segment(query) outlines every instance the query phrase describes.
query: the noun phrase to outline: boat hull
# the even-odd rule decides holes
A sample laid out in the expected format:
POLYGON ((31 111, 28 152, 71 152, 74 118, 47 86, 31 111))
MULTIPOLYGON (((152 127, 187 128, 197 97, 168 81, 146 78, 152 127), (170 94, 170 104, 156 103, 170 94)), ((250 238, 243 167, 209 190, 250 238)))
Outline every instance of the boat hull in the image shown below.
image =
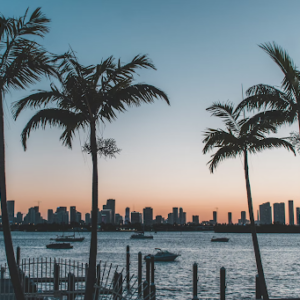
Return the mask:
POLYGON ((84 239, 84 237, 80 237, 82 238, 55 238, 54 240, 57 242, 82 242, 84 239))
POLYGON ((129 238, 134 239, 153 239, 153 236, 143 236, 145 235, 141 236, 143 235, 139 236, 137 235, 133 235, 129 238))
POLYGON ((163 262, 170 262, 175 260, 179 255, 171 255, 163 257, 161 257, 154 255, 148 255, 144 257, 145 260, 152 257, 152 256, 154 257, 154 261, 163 262))
POLYGON ((228 242, 229 240, 229 238, 218 238, 214 239, 211 239, 211 242, 228 242))
POLYGON ((46 248, 49 249, 71 249, 74 247, 68 243, 64 243, 54 244, 55 243, 46 245, 46 248))

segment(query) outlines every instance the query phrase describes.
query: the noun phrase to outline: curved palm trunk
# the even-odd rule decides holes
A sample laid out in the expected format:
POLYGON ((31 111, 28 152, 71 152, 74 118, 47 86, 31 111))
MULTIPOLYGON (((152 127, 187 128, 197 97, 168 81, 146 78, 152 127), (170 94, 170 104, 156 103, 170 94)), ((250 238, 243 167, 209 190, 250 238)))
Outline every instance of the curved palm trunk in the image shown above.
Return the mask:
POLYGON ((11 279, 14 290, 15 295, 17 300, 24 300, 24 294, 22 289, 18 270, 16 262, 14 253, 12 240, 11 235, 8 214, 7 210, 6 193, 6 189, 5 166, 5 156, 4 133, 4 124, 3 101, 2 94, 0 89, 0 119, 1 117, 0 124, 0 196, 2 216, 2 223, 4 239, 6 255, 11 279))
POLYGON ((253 208, 251 190, 249 177, 248 166, 248 158, 247 151, 244 151, 244 166, 246 185, 247 195, 249 214, 250 218, 251 228, 252 238, 255 256, 256 262, 259 278, 260 286, 263 296, 263 300, 268 300, 269 298, 266 284, 263 269, 260 253, 258 241, 256 231, 254 219, 253 208))
POLYGON ((85 300, 89 300, 93 299, 94 290, 94 286, 96 278, 96 270, 97 248, 97 233, 98 201, 98 178, 97 153, 96 134, 96 130, 95 121, 90 124, 91 133, 90 134, 90 140, 92 160, 93 167, 92 184, 92 227, 90 248, 89 265, 88 274, 86 283, 85 296, 85 300))

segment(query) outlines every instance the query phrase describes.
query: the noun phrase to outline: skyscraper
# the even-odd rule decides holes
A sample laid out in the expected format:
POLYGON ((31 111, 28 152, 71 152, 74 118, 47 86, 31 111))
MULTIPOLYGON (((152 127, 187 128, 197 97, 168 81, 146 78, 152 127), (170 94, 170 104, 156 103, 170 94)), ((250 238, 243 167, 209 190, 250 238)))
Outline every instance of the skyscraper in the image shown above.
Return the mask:
POLYGON ((17 224, 21 224, 23 220, 23 214, 20 212, 18 212, 17 215, 17 224))
POLYGON ((52 224, 54 221, 54 217, 53 210, 52 209, 48 209, 48 215, 47 213, 48 217, 47 215, 48 218, 47 219, 49 224, 52 224))
POLYGON ((229 225, 232 224, 232 213, 230 212, 228 212, 228 223, 229 225))
POLYGON ((213 221, 216 225, 217 223, 217 211, 213 211, 213 221))
POLYGON ((111 210, 111 217, 110 222, 114 224, 115 222, 115 199, 108 199, 107 201, 106 208, 111 210))
POLYGON ((259 204, 260 218, 260 224, 272 224, 272 214, 271 209, 270 202, 267 202, 260 205, 259 204))
POLYGON ((184 224, 183 221, 183 211, 182 207, 180 207, 179 212, 179 224, 184 224))
POLYGON ((130 222, 130 208, 128 207, 126 207, 125 212, 125 225, 129 224, 130 222))
POLYGON ((173 225, 174 223, 178 224, 178 207, 173 207, 173 225))
POLYGON ((77 222, 76 206, 71 206, 70 209, 70 224, 77 222))
POLYGON ((140 222, 140 213, 138 212, 133 211, 132 213, 131 211, 131 224, 141 223, 140 222))
POLYGON ((246 223, 246 211, 241 211, 241 222, 244 226, 246 223))
POLYGON ((186 212, 183 212, 183 224, 186 224, 186 212))
POLYGON ((296 221, 297 225, 300 225, 300 209, 298 206, 296 209, 296 221))
POLYGON ((167 219, 168 224, 174 224, 173 217, 173 213, 169 213, 168 216, 168 221, 167 219))
POLYGON ((273 206, 273 220, 274 224, 285 224, 285 205, 282 201, 282 203, 274 203, 273 206))
POLYGON ((7 209, 9 221, 9 223, 13 224, 14 223, 14 219, 15 201, 13 200, 8 200, 7 203, 7 209))
POLYGON ((289 223, 290 225, 294 225, 294 209, 293 200, 289 200, 288 202, 289 210, 289 223))
POLYGON ((163 219, 161 215, 157 215, 155 221, 156 224, 162 224, 162 221, 163 219))
POLYGON ((85 216, 85 221, 86 225, 89 225, 91 222, 91 218, 89 213, 86 213, 85 216))
POLYGON ((152 225, 153 217, 153 209, 151 207, 147 207, 143 209, 143 215, 144 225, 148 226, 152 225))
POLYGON ((192 217, 192 221, 193 223, 198 225, 199 223, 199 216, 197 215, 193 215, 192 217))

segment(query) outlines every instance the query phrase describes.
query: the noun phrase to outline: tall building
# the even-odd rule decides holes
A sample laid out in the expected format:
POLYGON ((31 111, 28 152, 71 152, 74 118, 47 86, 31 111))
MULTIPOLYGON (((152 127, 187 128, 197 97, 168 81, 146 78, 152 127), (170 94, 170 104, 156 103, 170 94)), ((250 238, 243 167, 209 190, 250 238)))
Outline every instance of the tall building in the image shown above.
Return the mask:
POLYGON ((77 223, 81 223, 82 219, 81 217, 81 213, 80 212, 76 212, 76 221, 77 223))
POLYGON ((183 224, 186 224, 186 212, 183 212, 183 224))
POLYGON ((181 206, 179 209, 179 224, 184 224, 183 221, 183 210, 181 206))
POLYGON ((70 209, 70 224, 77 222, 76 206, 71 206, 70 209))
POLYGON ((143 216, 144 224, 145 226, 149 226, 152 225, 153 219, 153 209, 151 207, 147 207, 143 209, 143 216))
POLYGON ((60 224, 68 224, 69 222, 69 214, 67 210, 67 207, 57 207, 56 214, 55 212, 57 223, 60 224))
POLYGON ((228 223, 229 225, 232 224, 232 212, 228 212, 228 223))
POLYGON ((27 224, 37 224, 42 223, 42 219, 39 211, 39 207, 37 206, 36 206, 28 209, 28 213, 27 214, 24 218, 24 223, 27 224))
POLYGON ((115 216, 115 223, 118 225, 122 225, 123 223, 123 218, 120 214, 116 213, 115 216))
POLYGON ((17 224, 21 224, 23 221, 23 214, 20 212, 18 212, 17 215, 16 219, 18 220, 16 220, 17 224))
POLYGON ((91 224, 91 215, 88 213, 86 213, 85 216, 85 221, 86 225, 87 225, 91 224))
POLYGON ((47 216, 48 218, 47 219, 49 224, 52 224, 54 221, 54 214, 52 209, 48 209, 48 213, 47 216))
POLYGON ((110 209, 103 209, 101 212, 101 223, 103 223, 107 224, 112 223, 112 210, 110 209))
POLYGON ((300 209, 298 206, 296 209, 296 221, 297 225, 300 225, 300 209))
POLYGON ((213 221, 216 225, 217 223, 217 211, 213 211, 213 221))
POLYGON ((163 223, 163 219, 161 215, 157 215, 155 221, 156 224, 162 224, 163 223))
POLYGON ((125 225, 129 224, 130 222, 130 208, 128 207, 126 207, 125 212, 125 225))
POLYGON ((246 223, 246 211, 241 211, 241 222, 244 226, 246 223))
POLYGON ((172 224, 173 225, 174 224, 173 213, 169 213, 168 216, 167 224, 168 222, 168 224, 172 224))
POLYGON ((110 209, 111 211, 111 216, 110 223, 113 223, 114 225, 115 221, 115 199, 108 199, 106 205, 106 209, 110 209))
POLYGON ((140 213, 138 212, 133 211, 132 213, 131 211, 131 224, 141 223, 140 220, 140 213))
POLYGON ((178 220, 178 207, 173 207, 173 225, 174 223, 178 224, 179 223, 178 220))
POLYGON ((272 224, 272 214, 271 209, 270 202, 267 202, 260 205, 259 204, 260 218, 260 224, 272 224))
POLYGON ((294 225, 294 209, 293 200, 289 200, 288 202, 289 210, 289 225, 294 225))
POLYGON ((285 224, 285 203, 281 202, 283 203, 274 203, 273 206, 273 220, 274 224, 285 224))
POLYGON ((14 222, 14 218, 15 212, 14 214, 15 206, 15 201, 13 200, 8 200, 7 203, 7 209, 9 221, 10 224, 13 224, 14 222))
POLYGON ((198 225, 199 223, 199 216, 197 215, 193 215, 192 217, 192 221, 193 223, 198 225))

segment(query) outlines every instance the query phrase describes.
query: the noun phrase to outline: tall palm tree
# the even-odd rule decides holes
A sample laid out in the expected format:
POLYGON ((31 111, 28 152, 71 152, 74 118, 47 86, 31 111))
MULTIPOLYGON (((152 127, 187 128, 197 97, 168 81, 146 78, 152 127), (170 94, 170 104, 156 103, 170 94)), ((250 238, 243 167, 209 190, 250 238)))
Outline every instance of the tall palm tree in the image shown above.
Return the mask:
POLYGON ((2 222, 5 247, 8 265, 15 294, 17 300, 23 300, 24 298, 19 278, 14 254, 7 210, 6 188, 5 167, 4 120, 3 102, 7 93, 13 89, 23 89, 40 79, 42 75, 46 73, 50 74, 53 70, 49 64, 50 61, 46 52, 38 43, 30 40, 27 36, 38 36, 42 37, 49 31, 48 24, 50 20, 44 16, 38 7, 27 19, 28 8, 23 16, 17 19, 13 18, 6 18, 0 14, 0 193, 2 216, 2 222))
POLYGON ((26 125, 22 133, 22 141, 25 150, 27 140, 32 130, 48 125, 61 127, 64 131, 60 137, 64 146, 71 147, 75 132, 81 129, 89 129, 89 143, 88 147, 92 158, 92 227, 88 274, 85 295, 86 300, 92 299, 93 289, 96 275, 97 233, 98 189, 98 170, 96 134, 97 124, 106 121, 110 122, 117 118, 116 112, 124 112, 128 106, 133 105, 138 106, 142 103, 152 103, 155 98, 161 98, 170 104, 167 95, 159 89, 149 84, 134 83, 134 76, 139 68, 156 69, 146 55, 137 55, 128 64, 123 64, 119 61, 115 64, 115 59, 111 56, 97 65, 85 66, 79 64, 73 52, 69 52, 65 55, 57 58, 60 87, 52 83, 50 91, 40 91, 21 100, 14 105, 13 112, 16 119, 24 108, 30 107, 39 108, 56 103, 57 108, 45 108, 37 112, 26 125))
POLYGON ((264 110, 263 114, 269 118, 272 118, 279 125, 286 123, 291 124, 298 120, 299 134, 300 132, 300 120, 299 116, 300 110, 300 72, 287 52, 274 42, 272 43, 265 43, 258 46, 265 51, 279 67, 283 73, 284 77, 281 84, 281 89, 265 84, 260 84, 250 87, 246 92, 247 98, 242 101, 238 106, 237 109, 241 110, 245 108, 249 110, 264 110))
POLYGON ((234 109, 234 105, 231 103, 224 104, 220 103, 215 103, 206 110, 211 112, 213 116, 221 117, 225 124, 225 130, 221 129, 208 129, 204 134, 205 137, 203 141, 205 144, 203 151, 204 155, 215 148, 218 150, 211 156, 211 160, 208 163, 211 174, 223 159, 230 158, 234 158, 241 155, 244 159, 244 167, 248 206, 251 226, 252 238, 257 268, 261 287, 263 295, 263 299, 269 299, 263 269, 255 226, 251 191, 248 166, 248 154, 260 152, 265 149, 283 147, 295 153, 292 145, 286 141, 275 137, 266 137, 266 134, 270 132, 276 133, 276 127, 265 118, 258 116, 254 116, 250 118, 240 118, 241 111, 234 109))

